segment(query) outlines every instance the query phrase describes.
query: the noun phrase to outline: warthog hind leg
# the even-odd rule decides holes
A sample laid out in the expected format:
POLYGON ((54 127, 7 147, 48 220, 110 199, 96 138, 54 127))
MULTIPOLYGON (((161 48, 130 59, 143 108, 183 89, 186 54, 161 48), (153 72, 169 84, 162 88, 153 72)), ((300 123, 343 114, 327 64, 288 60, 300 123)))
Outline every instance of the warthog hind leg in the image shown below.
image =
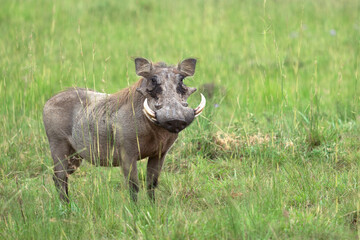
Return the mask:
POLYGON ((68 158, 68 168, 67 173, 70 175, 74 173, 79 167, 82 161, 82 158, 78 155, 74 155, 68 158))
POLYGON ((70 161, 68 156, 70 156, 75 152, 72 148, 66 141, 58 143, 59 142, 50 142, 51 153, 54 163, 54 175, 53 177, 55 185, 60 195, 60 198, 62 201, 69 202, 68 191, 68 174, 73 172, 76 170, 69 169, 69 163, 70 161))

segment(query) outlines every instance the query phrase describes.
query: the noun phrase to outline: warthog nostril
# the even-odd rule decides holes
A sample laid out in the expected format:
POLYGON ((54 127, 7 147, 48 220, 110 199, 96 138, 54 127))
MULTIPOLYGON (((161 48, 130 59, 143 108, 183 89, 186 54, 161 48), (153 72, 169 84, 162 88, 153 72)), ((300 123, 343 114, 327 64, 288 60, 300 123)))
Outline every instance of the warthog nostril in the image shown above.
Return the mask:
POLYGON ((183 102, 181 103, 184 107, 188 107, 188 103, 187 102, 183 102))
POLYGON ((187 125, 188 124, 184 121, 180 120, 170 120, 172 121, 168 121, 164 123, 164 126, 168 131, 177 133, 184 129, 187 125))

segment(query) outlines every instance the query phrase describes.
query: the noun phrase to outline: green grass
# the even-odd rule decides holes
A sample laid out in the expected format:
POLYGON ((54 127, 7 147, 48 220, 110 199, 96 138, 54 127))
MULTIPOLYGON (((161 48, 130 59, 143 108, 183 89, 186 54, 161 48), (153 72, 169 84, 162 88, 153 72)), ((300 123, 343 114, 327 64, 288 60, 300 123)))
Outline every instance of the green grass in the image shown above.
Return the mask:
MULTIPOLYGON (((0 239, 354 239, 359 238, 360 190, 360 76, 360 2, 355 0, 234 1, 164 1, 122 1, 110 0, 88 1, 2 0, 0 11, 0 153, 0 239), (52 161, 42 121, 42 108, 47 99, 59 91, 72 86, 86 87, 112 93, 137 81, 133 59, 137 56, 174 64, 187 57, 199 58, 195 76, 187 81, 188 85, 199 87, 205 83, 214 83, 217 87, 201 118, 183 131, 167 158, 157 192, 157 201, 154 205, 149 202, 142 185, 137 206, 131 203, 119 168, 96 168, 86 163, 70 179, 71 208, 61 205, 52 180, 52 161)), ((138 163, 140 168, 139 178, 144 185, 146 160, 138 163)), ((197 93, 188 100, 193 106, 199 102, 201 96, 197 93)))

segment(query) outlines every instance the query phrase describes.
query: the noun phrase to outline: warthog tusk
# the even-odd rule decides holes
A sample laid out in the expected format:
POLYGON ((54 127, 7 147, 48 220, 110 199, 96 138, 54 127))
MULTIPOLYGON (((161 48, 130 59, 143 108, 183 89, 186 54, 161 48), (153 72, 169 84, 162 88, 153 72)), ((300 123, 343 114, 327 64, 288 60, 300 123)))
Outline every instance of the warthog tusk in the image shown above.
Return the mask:
POLYGON ((149 106, 147 101, 147 97, 144 102, 144 109, 147 113, 147 114, 153 118, 155 118, 155 113, 149 106))
POLYGON ((148 119, 149 120, 154 123, 157 123, 157 120, 154 118, 153 118, 150 116, 148 114, 145 110, 144 108, 143 111, 144 114, 148 119))
POLYGON ((144 102, 144 106, 143 111, 145 115, 150 121, 155 122, 156 122, 156 119, 155 112, 152 110, 150 108, 147 101, 147 97, 144 102))
POLYGON ((194 109, 195 115, 195 117, 198 117, 202 112, 205 107, 206 103, 206 100, 204 96, 202 96, 204 95, 200 93, 201 95, 201 101, 199 105, 194 109))

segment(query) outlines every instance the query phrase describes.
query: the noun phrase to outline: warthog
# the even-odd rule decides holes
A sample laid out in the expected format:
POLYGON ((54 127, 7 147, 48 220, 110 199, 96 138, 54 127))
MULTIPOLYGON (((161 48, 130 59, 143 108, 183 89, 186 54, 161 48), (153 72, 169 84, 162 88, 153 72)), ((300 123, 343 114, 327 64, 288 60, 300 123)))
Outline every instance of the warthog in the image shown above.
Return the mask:
POLYGON ((135 58, 136 74, 142 77, 135 84, 114 94, 107 94, 79 88, 73 88, 57 94, 46 102, 43 112, 43 119, 54 163, 54 181, 62 200, 68 203, 68 175, 73 173, 79 166, 83 158, 98 166, 121 166, 125 177, 129 185, 131 198, 136 202, 139 189, 137 165, 137 161, 148 157, 147 170, 147 188, 149 197, 155 201, 154 190, 158 183, 158 179, 166 154, 177 138, 179 132, 191 124, 195 118, 203 111, 206 101, 203 95, 199 106, 195 109, 188 107, 187 99, 196 89, 185 85, 182 80, 189 76, 193 76, 195 72, 196 60, 191 58, 183 61, 176 66, 168 66, 164 63, 152 63, 143 58, 135 58))

